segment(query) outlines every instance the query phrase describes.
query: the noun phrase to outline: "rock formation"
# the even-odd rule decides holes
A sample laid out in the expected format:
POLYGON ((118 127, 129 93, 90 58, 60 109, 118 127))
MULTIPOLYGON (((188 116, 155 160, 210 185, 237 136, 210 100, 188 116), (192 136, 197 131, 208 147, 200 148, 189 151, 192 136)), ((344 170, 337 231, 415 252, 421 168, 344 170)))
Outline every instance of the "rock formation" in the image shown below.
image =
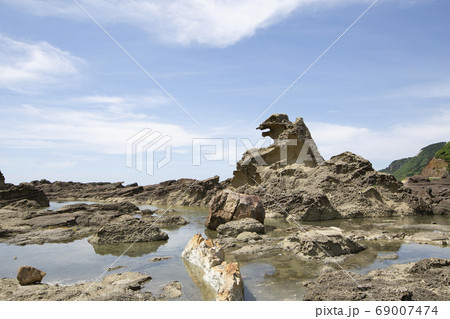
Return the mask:
POLYGON ((220 225, 217 229, 219 236, 232 237, 236 237, 240 234, 246 232, 254 233, 259 234, 264 234, 264 225, 258 221, 252 218, 243 218, 245 219, 234 220, 220 225))
POLYGON ((5 179, 1 171, 0 172, 0 190, 4 189, 5 187, 5 179))
POLYGON ((49 207, 49 201, 44 192, 30 185, 26 184, 21 184, 17 186, 9 184, 3 184, 3 190, 0 186, 0 208, 10 205, 17 205, 21 208, 27 208, 27 206, 38 207, 49 207), (28 200, 25 203, 24 200, 28 200), (16 203, 21 202, 18 204, 16 203))
MULTIPOLYGON (((224 261, 225 255, 222 247, 215 242, 209 239, 204 239, 200 234, 196 234, 188 243, 182 253, 182 257, 188 264, 192 265, 203 272, 202 279, 210 285, 217 292, 216 300, 221 301, 236 301, 243 300, 244 296, 243 282, 241 276, 237 263, 228 263, 224 261)), ((195 272, 194 269, 189 272, 195 272)))
POLYGON ((265 211, 261 202, 258 196, 235 193, 229 190, 225 190, 212 198, 210 202, 210 211, 205 226, 210 229, 216 230, 219 225, 235 220, 246 218, 252 218, 264 224, 265 211))
POLYGON ((354 301, 363 300, 372 300, 397 301, 426 301, 449 300, 450 296, 450 287, 448 283, 450 276, 450 260, 446 259, 430 258, 413 263, 407 264, 395 264, 385 269, 380 269, 374 270, 366 275, 352 273, 348 274, 343 271, 338 271, 327 273, 322 275, 316 280, 308 285, 308 290, 304 297, 304 300, 320 301, 327 301, 350 300, 354 301))
POLYGON ((279 244, 284 250, 292 252, 298 256, 307 259, 321 259, 329 257, 333 257, 350 254, 357 253, 365 249, 365 248, 348 237, 343 235, 342 231, 330 229, 325 230, 313 230, 305 232, 298 232, 297 234, 288 236, 279 244))
POLYGON ((261 177, 258 168, 262 166, 269 166, 274 165, 278 167, 294 164, 302 164, 313 167, 324 161, 317 149, 317 147, 311 136, 309 130, 304 123, 302 118, 297 118, 294 123, 290 122, 286 114, 273 114, 256 129, 267 130, 262 133, 263 138, 268 136, 274 140, 273 144, 265 148, 247 150, 243 155, 242 159, 238 162, 236 171, 234 171, 231 183, 232 187, 237 188, 244 185, 254 185, 261 183, 261 177))
POLYGON ((449 165, 444 159, 436 158, 432 158, 428 164, 423 169, 420 175, 427 178, 432 177, 450 177, 450 174, 448 169, 449 165))
POLYGON ((51 199, 63 200, 61 199, 106 200, 109 202, 117 202, 128 201, 141 204, 153 204, 183 206, 207 206, 212 197, 218 192, 225 188, 225 183, 220 183, 218 175, 205 180, 183 179, 165 181, 159 184, 143 186, 139 186, 134 184, 124 186, 122 182, 112 183, 107 183, 103 182, 93 183, 63 182, 51 182, 47 180, 32 181, 29 185, 37 188, 45 193, 51 199))
POLYGON ((411 215, 432 213, 432 205, 403 189, 402 184, 391 175, 377 172, 373 169, 371 163, 363 158, 350 152, 342 153, 324 162, 320 155, 308 129, 301 118, 291 123, 284 114, 275 114, 260 125, 258 129, 270 129, 262 135, 274 138, 274 144, 266 148, 249 150, 238 163, 229 188, 238 193, 258 195, 264 204, 265 211, 270 214, 277 213, 299 220, 327 220, 341 218, 411 215))
POLYGON ((17 279, 21 285, 26 285, 36 283, 40 283, 43 278, 46 274, 46 273, 33 267, 27 266, 20 266, 17 272, 17 279))
POLYGON ((146 242, 161 241, 168 240, 168 235, 157 227, 152 222, 148 222, 144 220, 131 217, 132 216, 122 216, 100 228, 88 241, 92 244, 112 244, 123 243, 146 242))
POLYGON ((408 178, 404 184, 404 188, 406 191, 419 198, 431 207, 433 214, 440 215, 446 215, 450 214, 450 177, 443 176, 442 178, 438 179, 430 179, 425 177, 419 176, 415 176, 408 178))

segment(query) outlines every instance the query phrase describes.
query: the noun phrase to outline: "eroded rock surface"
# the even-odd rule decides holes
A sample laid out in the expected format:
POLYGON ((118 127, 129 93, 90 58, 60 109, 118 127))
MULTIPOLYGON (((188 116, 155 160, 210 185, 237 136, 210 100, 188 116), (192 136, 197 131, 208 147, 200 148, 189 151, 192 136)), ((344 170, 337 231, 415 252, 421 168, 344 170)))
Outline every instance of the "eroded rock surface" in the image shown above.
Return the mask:
POLYGON ((92 244, 110 244, 123 243, 146 242, 161 241, 168 240, 168 235, 157 227, 153 223, 127 216, 123 216, 109 223, 99 229, 88 241, 92 244))
POLYGON ((24 300, 31 301, 43 300, 66 301, 88 300, 103 301, 113 300, 118 301, 156 300, 157 298, 150 293, 142 290, 144 284, 152 279, 150 276, 132 272, 125 272, 104 277, 102 281, 64 286, 43 284, 33 285, 20 285, 18 281, 14 279, 6 278, 0 279, 0 300, 9 301, 20 301, 24 300))
MULTIPOLYGON (((182 258, 189 264, 196 268, 188 270, 189 273, 202 273, 202 278, 207 284, 213 288, 216 293, 216 300, 223 301, 232 301, 243 300, 244 294, 243 282, 241 276, 237 263, 228 263, 224 261, 225 257, 222 247, 214 241, 207 239, 205 240, 200 234, 196 234, 188 243, 182 253, 182 258)), ((199 276, 194 275, 193 281, 199 276)))
MULTIPOLYGON (((19 202, 24 203, 23 200, 28 200, 33 202, 33 205, 38 205, 38 207, 49 207, 49 201, 47 197, 44 192, 32 186, 25 184, 21 184, 17 186, 9 184, 4 184, 2 189, 0 187, 0 208, 10 205, 13 207, 19 202)), ((20 207, 20 203, 18 208, 27 208, 24 206, 20 207)))
POLYGON ((285 114, 274 114, 258 128, 270 130, 262 135, 274 138, 274 144, 266 148, 254 149, 245 152, 236 169, 229 188, 239 193, 258 195, 263 203, 266 212, 292 216, 295 220, 328 220, 341 218, 398 216, 434 213, 432 205, 406 189, 392 175, 376 172, 370 162, 359 156, 350 152, 342 153, 324 162, 320 155, 308 129, 301 118, 292 123, 285 114))
POLYGON ((350 273, 350 276, 342 271, 338 271, 327 273, 322 275, 316 280, 308 285, 308 290, 303 300, 325 301, 344 300, 348 301, 369 300, 401 301, 416 300, 428 301, 437 300, 450 300, 450 259, 429 258, 413 263, 407 264, 396 264, 384 269, 380 269, 372 271, 366 275, 350 273))
POLYGON ((296 234, 288 236, 279 244, 282 249, 293 253, 300 257, 308 259, 320 259, 357 253, 365 249, 364 247, 347 236, 344 235, 342 231, 333 229, 316 229, 304 232, 299 232, 296 234))
MULTIPOLYGON (((68 205, 56 211, 48 210, 27 211, 7 209, 0 209, 0 241, 18 245, 35 244, 41 244, 53 242, 65 242, 89 236, 106 226, 101 232, 100 238, 104 236, 111 238, 103 232, 117 231, 117 235, 112 242, 117 242, 121 238, 127 242, 131 240, 132 234, 138 234, 137 226, 140 230, 150 228, 149 232, 141 238, 148 240, 164 240, 168 238, 159 231, 159 227, 179 227, 188 223, 183 217, 173 215, 155 216, 142 213, 136 205, 128 202, 108 204, 78 204, 68 205)), ((109 242, 109 240, 99 238, 97 242, 109 242)))
POLYGON ((99 201, 117 202, 126 201, 143 204, 154 204, 184 206, 206 206, 214 195, 221 190, 225 188, 226 183, 220 183, 218 175, 205 180, 183 179, 165 181, 159 184, 143 186, 132 184, 124 186, 122 182, 112 183, 89 183, 67 182, 51 182, 46 180, 32 181, 29 185, 43 191, 51 199, 77 199, 99 201))
POLYGON ((234 220, 221 225, 217 229, 219 236, 230 237, 236 237, 240 234, 246 232, 256 233, 259 234, 263 234, 265 229, 263 224, 256 220, 251 218, 243 218, 245 219, 234 220))
POLYGON ((253 195, 241 194, 228 190, 224 190, 224 191, 213 197, 210 202, 210 211, 207 219, 205 225, 208 229, 216 230, 219 225, 235 220, 246 218, 252 218, 261 223, 264 223, 265 215, 265 211, 262 203, 258 196, 253 195))

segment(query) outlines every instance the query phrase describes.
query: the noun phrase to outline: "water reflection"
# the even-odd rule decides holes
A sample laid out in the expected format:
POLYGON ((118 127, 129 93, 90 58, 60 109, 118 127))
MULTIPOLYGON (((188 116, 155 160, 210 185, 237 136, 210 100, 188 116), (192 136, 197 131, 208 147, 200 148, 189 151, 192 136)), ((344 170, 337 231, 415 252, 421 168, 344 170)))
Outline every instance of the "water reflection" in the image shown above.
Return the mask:
POLYGON ((156 242, 138 242, 133 244, 129 243, 113 244, 91 244, 93 247, 96 254, 101 256, 110 255, 118 257, 124 255, 130 257, 140 257, 157 251, 159 247, 160 247, 168 243, 168 241, 158 241, 156 242))

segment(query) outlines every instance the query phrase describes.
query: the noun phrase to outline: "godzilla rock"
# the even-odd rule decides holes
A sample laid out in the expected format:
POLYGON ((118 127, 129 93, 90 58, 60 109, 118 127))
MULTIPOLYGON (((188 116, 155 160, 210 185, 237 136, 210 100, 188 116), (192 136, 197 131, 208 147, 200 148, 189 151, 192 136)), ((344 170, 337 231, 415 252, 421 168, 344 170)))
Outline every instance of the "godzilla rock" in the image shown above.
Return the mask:
POLYGON ((287 237, 279 244, 283 250, 292 252, 298 256, 308 259, 322 259, 328 257, 333 257, 355 253, 357 253, 365 249, 365 248, 348 237, 343 236, 342 231, 326 229, 324 230, 312 230, 305 232, 301 232, 287 237))
POLYGON ((143 220, 134 218, 127 216, 123 216, 101 228, 88 240, 92 244, 108 244, 125 243, 148 242, 168 240, 168 235, 153 225, 154 224, 143 220))
POLYGON ((303 300, 320 301, 347 301, 372 300, 395 301, 428 301, 449 300, 450 296, 450 259, 430 258, 413 263, 407 264, 396 264, 392 265, 387 268, 374 270, 365 275, 358 274, 341 271, 330 272, 322 275, 316 280, 308 285, 308 289, 303 300))
POLYGON ((186 266, 195 283, 199 278, 213 288, 216 293, 216 300, 221 301, 238 301, 244 299, 244 289, 239 267, 237 263, 228 263, 224 261, 225 255, 223 249, 218 243, 208 239, 205 240, 200 234, 196 234, 188 243, 182 253, 182 257, 186 262, 186 266))
POLYGON ((17 279, 21 285, 26 285, 36 283, 40 283, 43 278, 46 274, 46 273, 33 267, 27 266, 20 266, 17 272, 17 279))
POLYGON ((250 232, 260 234, 264 234, 264 225, 258 221, 254 219, 250 218, 243 218, 245 219, 236 220, 228 222, 217 227, 217 231, 220 236, 229 237, 236 237, 240 234, 246 232, 250 232))
MULTIPOLYGON (((234 175, 228 188, 235 192, 260 196, 265 210, 270 215, 290 217, 296 220, 310 221, 362 217, 381 217, 432 214, 437 205, 408 190, 390 174, 380 173, 374 170, 370 162, 358 155, 348 152, 337 155, 326 161, 322 159, 308 129, 301 118, 292 123, 285 114, 275 114, 260 125, 259 129, 269 129, 262 135, 274 138, 274 143, 269 147, 249 150, 244 153, 242 159, 238 162, 234 175)), ((440 211, 445 213, 447 209, 440 207, 440 211)))
POLYGON ((25 184, 21 184, 17 186, 12 185, 6 189, 0 190, 0 208, 5 206, 10 205, 18 201, 26 199, 34 201, 41 207, 49 207, 49 201, 46 195, 41 191, 37 189, 32 186, 25 184))
POLYGON ((324 161, 317 149, 317 147, 311 136, 309 130, 304 123, 302 118, 297 118, 294 123, 290 122, 286 114, 273 114, 256 129, 265 130, 269 130, 262 133, 263 137, 269 136, 274 140, 274 144, 262 149, 252 149, 248 150, 244 153, 242 158, 237 164, 237 169, 233 173, 233 177, 231 181, 231 186, 235 188, 248 184, 251 185, 259 184, 261 180, 257 170, 258 166, 268 166, 272 165, 283 166, 290 165, 296 163, 314 167, 324 161))
POLYGON ((215 230, 220 225, 230 221, 246 218, 252 218, 264 224, 265 211, 261 202, 258 196, 237 193, 229 190, 225 190, 212 198, 210 204, 210 211, 205 226, 210 229, 215 230))

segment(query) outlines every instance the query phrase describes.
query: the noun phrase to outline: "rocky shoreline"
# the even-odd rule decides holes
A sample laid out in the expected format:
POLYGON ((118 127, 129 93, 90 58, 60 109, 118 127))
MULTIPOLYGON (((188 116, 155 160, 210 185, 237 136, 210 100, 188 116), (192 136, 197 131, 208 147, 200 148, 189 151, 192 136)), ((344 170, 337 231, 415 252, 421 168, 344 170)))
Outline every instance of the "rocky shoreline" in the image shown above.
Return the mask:
MULTIPOLYGON (((434 276, 448 281, 450 261, 445 259, 426 259, 413 264, 393 266, 364 275, 352 274, 365 288, 361 289, 349 282, 348 272, 335 272, 337 263, 350 266, 353 258, 385 242, 399 247, 405 243, 447 246, 450 241, 450 225, 429 223, 397 224, 394 219, 409 216, 450 215, 450 181, 446 178, 431 180, 420 177, 412 177, 404 184, 397 181, 393 176, 375 171, 370 162, 355 154, 346 152, 325 161, 320 155, 308 129, 300 117, 291 123, 285 114, 274 114, 259 126, 264 135, 274 139, 274 144, 266 148, 249 150, 238 163, 233 178, 220 182, 218 176, 204 180, 180 179, 146 186, 118 183, 89 183, 34 181, 18 185, 6 184, 4 177, 0 172, 0 243, 11 245, 28 245, 69 242, 86 237, 97 253, 109 245, 164 243, 171 239, 164 230, 182 227, 189 223, 180 213, 169 208, 163 211, 139 209, 138 204, 209 207, 209 213, 204 215, 207 239, 198 234, 188 242, 181 256, 194 283, 219 300, 243 300, 245 280, 241 275, 239 263, 285 255, 294 260, 319 265, 321 276, 307 285, 305 300, 367 300, 369 295, 378 300, 437 300, 450 298, 448 288, 434 280, 434 276), (49 200, 69 200, 95 201, 91 204, 80 203, 65 206, 56 210, 48 210, 49 200), (371 221, 368 228, 352 221, 364 218, 371 221), (419 289, 416 282, 422 276, 427 286, 419 289), (331 226, 330 221, 342 220, 341 226, 331 226), (335 280, 334 289, 326 289, 335 280), (321 225, 310 225, 314 222, 322 221, 321 225)), ((177 298, 182 294, 181 284, 173 281, 165 286, 158 296, 145 290, 144 284, 152 278, 143 274, 127 272, 110 275, 97 282, 63 286, 43 284, 20 285, 15 279, 7 278, 0 279, 0 300, 163 300, 177 298), (84 293, 88 287, 95 287, 84 293)), ((378 256, 367 256, 369 262, 374 262, 378 256)))

